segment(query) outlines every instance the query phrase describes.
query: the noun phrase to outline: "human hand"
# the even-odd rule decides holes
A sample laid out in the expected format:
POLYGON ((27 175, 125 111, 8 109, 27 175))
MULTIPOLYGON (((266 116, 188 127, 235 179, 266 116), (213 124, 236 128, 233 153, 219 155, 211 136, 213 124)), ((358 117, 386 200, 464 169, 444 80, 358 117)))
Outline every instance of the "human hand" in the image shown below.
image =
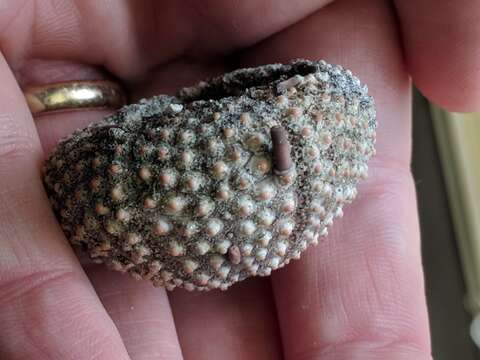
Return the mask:
POLYGON ((0 359, 263 359, 393 359, 423 360, 430 358, 428 327, 423 284, 414 186, 409 168, 410 154, 411 108, 409 72, 423 92, 441 105, 458 110, 471 110, 480 96, 477 43, 480 27, 476 19, 480 5, 471 1, 398 0, 396 6, 383 0, 339 0, 327 5, 327 0, 229 1, 77 1, 0 1, 0 45, 4 59, 0 59, 0 292, 0 359), (370 161, 370 178, 360 186, 358 199, 345 209, 345 217, 334 224, 329 236, 297 261, 265 278, 248 279, 225 292, 214 291, 207 293, 166 292, 89 263, 82 268, 56 222, 41 183, 40 165, 59 138, 107 114, 98 110, 53 114, 32 119, 18 86, 104 77, 106 71, 124 81, 133 100, 161 93, 172 93, 179 87, 234 68, 288 60, 300 57, 325 60, 348 67, 368 85, 378 107, 377 156, 370 161))

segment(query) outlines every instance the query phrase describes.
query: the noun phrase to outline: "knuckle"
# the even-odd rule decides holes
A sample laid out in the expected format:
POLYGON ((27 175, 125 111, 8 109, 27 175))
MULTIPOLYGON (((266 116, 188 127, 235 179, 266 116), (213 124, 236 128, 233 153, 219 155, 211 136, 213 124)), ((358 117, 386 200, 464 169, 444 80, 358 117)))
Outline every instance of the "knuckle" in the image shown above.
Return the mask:
POLYGON ((29 272, 22 271, 18 271, 16 275, 12 275, 9 270, 8 274, 0 274, 0 305, 5 305, 17 301, 31 293, 41 291, 47 291, 49 287, 56 283, 65 283, 74 280, 77 276, 71 268, 61 268, 57 269, 52 269, 29 272))
POLYGON ((29 155, 33 153, 35 149, 35 139, 31 131, 24 126, 21 122, 15 120, 14 116, 11 114, 0 114, 0 164, 7 164, 18 159, 29 155))

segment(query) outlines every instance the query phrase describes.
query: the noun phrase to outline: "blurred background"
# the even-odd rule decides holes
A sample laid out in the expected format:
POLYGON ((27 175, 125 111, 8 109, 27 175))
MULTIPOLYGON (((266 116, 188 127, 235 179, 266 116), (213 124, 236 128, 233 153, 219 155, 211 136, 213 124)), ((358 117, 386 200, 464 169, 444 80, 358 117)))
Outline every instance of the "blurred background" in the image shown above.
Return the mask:
MULTIPOLYGON (((417 91, 414 96, 413 121, 414 144, 412 168, 416 183, 422 235, 422 249, 425 272, 426 288, 432 336, 433 354, 435 360, 473 360, 480 359, 480 355, 470 335, 471 313, 478 311, 475 301, 477 295, 476 284, 480 282, 475 275, 476 268, 480 266, 480 256, 476 257, 476 242, 480 242, 474 231, 465 231, 465 229, 474 229, 479 226, 468 207, 480 202, 473 193, 469 193, 462 181, 473 181, 480 190, 480 178, 475 178, 468 166, 460 167, 463 160, 468 165, 473 160, 464 158, 473 152, 467 148, 463 153, 457 150, 470 141, 476 146, 476 138, 480 140, 480 127, 476 125, 477 131, 473 128, 467 130, 471 134, 470 139, 463 139, 461 134, 449 142, 442 138, 442 131, 457 133, 445 127, 444 121, 450 121, 450 114, 432 110, 431 106, 417 91)), ((476 124, 480 124, 480 116, 476 124)))

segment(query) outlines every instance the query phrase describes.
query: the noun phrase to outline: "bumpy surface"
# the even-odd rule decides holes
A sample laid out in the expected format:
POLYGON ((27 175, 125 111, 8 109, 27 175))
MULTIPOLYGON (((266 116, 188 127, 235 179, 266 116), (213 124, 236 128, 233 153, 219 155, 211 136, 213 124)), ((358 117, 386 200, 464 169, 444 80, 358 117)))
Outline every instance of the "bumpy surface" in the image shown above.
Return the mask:
POLYGON ((334 218, 342 215, 342 206, 355 198, 357 181, 367 176, 367 161, 374 152, 376 120, 374 104, 366 89, 350 71, 322 62, 297 60, 285 65, 277 64, 238 70, 180 91, 177 97, 159 96, 122 108, 118 113, 63 140, 45 164, 43 181, 64 232, 73 244, 80 244, 95 261, 139 279, 150 279, 154 285, 191 290, 226 289, 235 282, 254 275, 266 276, 276 269, 299 257, 309 244, 316 244, 320 236, 325 235, 334 218), (288 171, 279 174, 273 170, 270 127, 280 125, 287 129, 294 166, 288 171))

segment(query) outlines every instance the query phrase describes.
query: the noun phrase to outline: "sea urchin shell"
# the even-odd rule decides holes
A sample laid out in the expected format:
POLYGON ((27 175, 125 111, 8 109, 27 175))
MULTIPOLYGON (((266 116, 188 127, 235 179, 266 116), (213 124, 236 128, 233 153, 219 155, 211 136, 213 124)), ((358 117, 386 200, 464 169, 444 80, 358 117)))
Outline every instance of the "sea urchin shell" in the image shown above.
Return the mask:
POLYGON ((60 142, 44 168, 44 180, 47 192, 60 223, 71 243, 82 245, 94 261, 168 289, 180 287, 190 290, 225 289, 236 282, 254 275, 265 276, 300 256, 309 244, 316 244, 334 218, 342 215, 342 206, 355 198, 357 181, 367 176, 367 161, 374 152, 376 121, 373 99, 367 94, 367 88, 348 70, 319 61, 295 60, 288 64, 276 64, 238 70, 182 90, 175 96, 159 96, 124 107, 116 113, 60 142))

